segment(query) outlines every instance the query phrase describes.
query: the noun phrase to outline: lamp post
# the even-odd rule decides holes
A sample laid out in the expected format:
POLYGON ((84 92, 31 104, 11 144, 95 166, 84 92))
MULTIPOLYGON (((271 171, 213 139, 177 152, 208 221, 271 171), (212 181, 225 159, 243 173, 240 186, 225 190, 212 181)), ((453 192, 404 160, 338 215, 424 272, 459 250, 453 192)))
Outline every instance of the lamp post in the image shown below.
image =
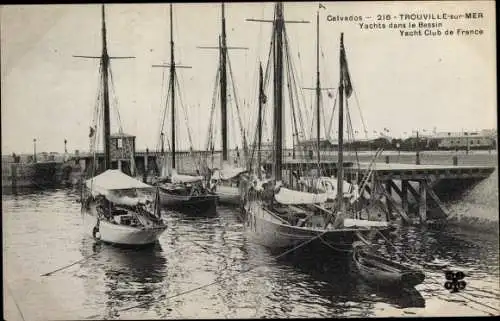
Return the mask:
POLYGON ((36 146, 36 141, 37 141, 35 137, 33 140, 33 149, 34 147, 33 155, 33 159, 36 164, 37 161, 36 146))
POLYGON ((415 145, 416 155, 416 165, 420 165, 420 159, 419 142, 419 130, 415 130, 412 132, 416 132, 416 141, 415 145))
POLYGON ((469 137, 468 132, 464 132, 464 134, 466 137, 466 155, 470 154, 469 153, 469 147, 470 149, 469 142, 469 137))

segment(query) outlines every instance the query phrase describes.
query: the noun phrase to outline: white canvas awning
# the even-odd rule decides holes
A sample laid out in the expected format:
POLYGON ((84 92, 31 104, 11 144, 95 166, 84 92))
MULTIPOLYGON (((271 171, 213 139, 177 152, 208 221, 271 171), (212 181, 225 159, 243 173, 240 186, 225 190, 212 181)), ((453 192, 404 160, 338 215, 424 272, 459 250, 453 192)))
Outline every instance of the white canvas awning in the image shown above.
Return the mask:
POLYGON ((315 204, 322 203, 326 202, 327 198, 327 194, 319 194, 304 192, 296 191, 285 188, 280 188, 279 192, 275 196, 275 200, 282 204, 315 204))
POLYGON ((147 195, 136 195, 132 196, 126 195, 121 195, 123 191, 128 190, 147 189, 151 191, 153 187, 125 174, 119 170, 107 170, 107 171, 90 179, 85 182, 87 188, 89 188, 94 196, 101 195, 105 196, 110 201, 117 204, 128 205, 133 206, 139 203, 143 203, 148 199, 147 195))
POLYGON ((105 191, 114 190, 141 189, 152 188, 152 186, 144 183, 136 179, 125 174, 119 170, 108 170, 103 173, 96 176, 86 181, 86 186, 94 190, 100 190, 105 191))

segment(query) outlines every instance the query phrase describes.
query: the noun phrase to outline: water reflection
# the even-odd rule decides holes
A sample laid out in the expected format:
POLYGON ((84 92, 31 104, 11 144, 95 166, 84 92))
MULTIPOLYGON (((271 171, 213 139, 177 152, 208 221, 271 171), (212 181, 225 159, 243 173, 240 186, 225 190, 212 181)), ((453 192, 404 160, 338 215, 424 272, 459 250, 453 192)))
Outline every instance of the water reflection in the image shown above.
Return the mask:
MULTIPOLYGON (((102 243, 96 243, 87 238, 82 244, 82 254, 86 257, 92 254, 96 254, 94 259, 81 267, 86 268, 89 275, 103 275, 104 307, 104 317, 109 318, 118 318, 120 314, 118 310, 140 304, 140 310, 154 311, 159 315, 162 311, 155 303, 166 294, 168 282, 164 282, 167 275, 167 260, 161 245, 157 243, 152 246, 140 248, 129 248, 117 247, 102 243)), ((94 292, 96 288, 89 288, 89 292, 94 292)))
MULTIPOLYGON (((385 291, 369 285, 358 275, 350 253, 341 254, 325 247, 321 249, 306 247, 276 259, 283 251, 275 253, 248 240, 242 223, 238 218, 238 209, 219 206, 216 218, 192 217, 164 210, 163 215, 169 227, 154 247, 138 250, 118 248, 104 244, 98 245, 81 231, 79 192, 70 190, 54 190, 3 196, 4 256, 19 259, 34 278, 41 274, 85 257, 85 261, 45 279, 55 297, 62 302, 69 300, 76 303, 67 305, 77 317, 116 318, 204 318, 307 317, 367 317, 381 315, 383 308, 397 314, 397 309, 415 308, 418 316, 435 307, 455 311, 457 298, 449 295, 442 285, 444 274, 438 270, 425 270, 427 280, 414 291, 385 291), (218 283, 187 294, 182 293, 216 281, 218 283), (75 290, 67 291, 68 284, 74 285, 75 290), (123 310, 138 305, 135 309, 123 310)), ((393 247, 378 240, 380 253, 402 260, 406 257, 417 263, 428 262, 436 258, 450 262, 456 268, 466 272, 467 294, 495 306, 498 301, 498 233, 489 237, 484 233, 464 233, 448 226, 438 230, 416 226, 402 227, 389 237, 393 247)), ((30 309, 47 310, 39 294, 31 294, 30 309)), ((4 262, 11 274, 16 267, 12 258, 4 262)))

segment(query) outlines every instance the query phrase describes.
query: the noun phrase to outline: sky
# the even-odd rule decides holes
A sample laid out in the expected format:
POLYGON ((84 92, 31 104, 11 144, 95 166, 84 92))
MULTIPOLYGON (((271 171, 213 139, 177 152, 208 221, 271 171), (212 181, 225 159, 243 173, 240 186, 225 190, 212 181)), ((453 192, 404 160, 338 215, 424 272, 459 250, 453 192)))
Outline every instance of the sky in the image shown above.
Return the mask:
MULTIPOLYGON (((343 33, 350 73, 357 99, 349 100, 353 125, 361 134, 365 129, 371 137, 387 128, 393 137, 401 137, 417 130, 457 131, 496 128, 496 48, 494 2, 471 1, 448 2, 324 2, 320 10, 321 84, 326 87, 337 87, 339 76, 339 37, 343 33), (463 14, 467 12, 480 12, 484 17, 477 19, 444 20, 439 30, 482 29, 483 35, 456 36, 400 36, 400 30, 387 28, 390 21, 385 21, 386 29, 363 29, 356 21, 330 21, 332 16, 361 16, 364 23, 376 22, 377 15, 424 14, 463 14)), ((34 137, 37 141, 37 151, 63 152, 66 138, 69 151, 89 149, 89 127, 92 123, 98 85, 98 60, 80 59, 72 55, 101 55, 101 5, 11 5, 1 7, 1 88, 2 154, 32 153, 34 137)), ((153 149, 158 145, 162 107, 165 101, 165 77, 168 71, 151 65, 169 62, 169 4, 106 4, 106 17, 108 32, 108 51, 111 56, 135 56, 135 59, 112 61, 113 80, 123 131, 135 135, 138 149, 153 149)), ((184 114, 179 114, 177 135, 182 149, 189 147, 188 126, 194 149, 203 148, 206 144, 218 59, 218 50, 201 50, 196 46, 217 46, 220 29, 220 4, 174 4, 174 35, 176 63, 190 65, 192 69, 178 69, 180 91, 189 122, 187 128, 184 114)), ((229 54, 243 122, 249 132, 254 130, 259 60, 265 66, 270 43, 271 23, 248 22, 246 18, 273 19, 273 3, 226 3, 227 45, 248 47, 248 50, 230 50, 229 54)), ((286 20, 307 20, 311 23, 286 25, 299 86, 312 87, 315 83, 316 17, 318 2, 294 2, 283 5, 286 20)), ((302 90, 303 107, 310 128, 314 92, 302 90)), ((325 117, 328 121, 335 101, 325 95, 325 117)), ((117 131, 116 112, 113 108, 112 131, 117 131)), ((230 147, 240 144, 236 138, 230 138, 230 147)), ((237 135, 238 130, 230 125, 230 135, 237 135)), ((289 116, 285 122, 291 128, 289 116)))

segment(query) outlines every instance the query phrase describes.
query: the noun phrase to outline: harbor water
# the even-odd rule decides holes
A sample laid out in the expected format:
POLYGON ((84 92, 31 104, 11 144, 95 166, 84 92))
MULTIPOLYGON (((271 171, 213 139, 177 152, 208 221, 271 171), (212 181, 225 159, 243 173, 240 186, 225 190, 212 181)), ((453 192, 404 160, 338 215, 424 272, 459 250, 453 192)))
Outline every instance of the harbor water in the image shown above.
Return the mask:
MULTIPOLYGON (((141 250, 124 249, 96 243, 83 233, 78 192, 69 188, 3 195, 3 221, 4 319, 9 320, 205 318, 342 317, 407 316, 498 315, 500 307, 498 233, 483 233, 478 230, 450 226, 437 230, 420 226, 402 227, 392 239, 396 249, 386 249, 396 259, 408 258, 419 264, 437 259, 451 262, 452 269, 465 272, 466 289, 456 294, 444 289, 445 275, 441 270, 425 269, 426 280, 413 291, 377 289, 364 282, 357 273, 349 253, 337 253, 326 247, 319 252, 306 248, 281 256, 249 241, 238 215, 238 209, 220 206, 215 218, 190 218, 174 212, 163 212, 169 226, 155 247, 141 250), (77 264, 46 276, 42 275, 80 260, 77 264)), ((498 184, 495 173, 480 184, 461 201, 449 205, 465 216, 476 211, 498 226, 498 184)))

